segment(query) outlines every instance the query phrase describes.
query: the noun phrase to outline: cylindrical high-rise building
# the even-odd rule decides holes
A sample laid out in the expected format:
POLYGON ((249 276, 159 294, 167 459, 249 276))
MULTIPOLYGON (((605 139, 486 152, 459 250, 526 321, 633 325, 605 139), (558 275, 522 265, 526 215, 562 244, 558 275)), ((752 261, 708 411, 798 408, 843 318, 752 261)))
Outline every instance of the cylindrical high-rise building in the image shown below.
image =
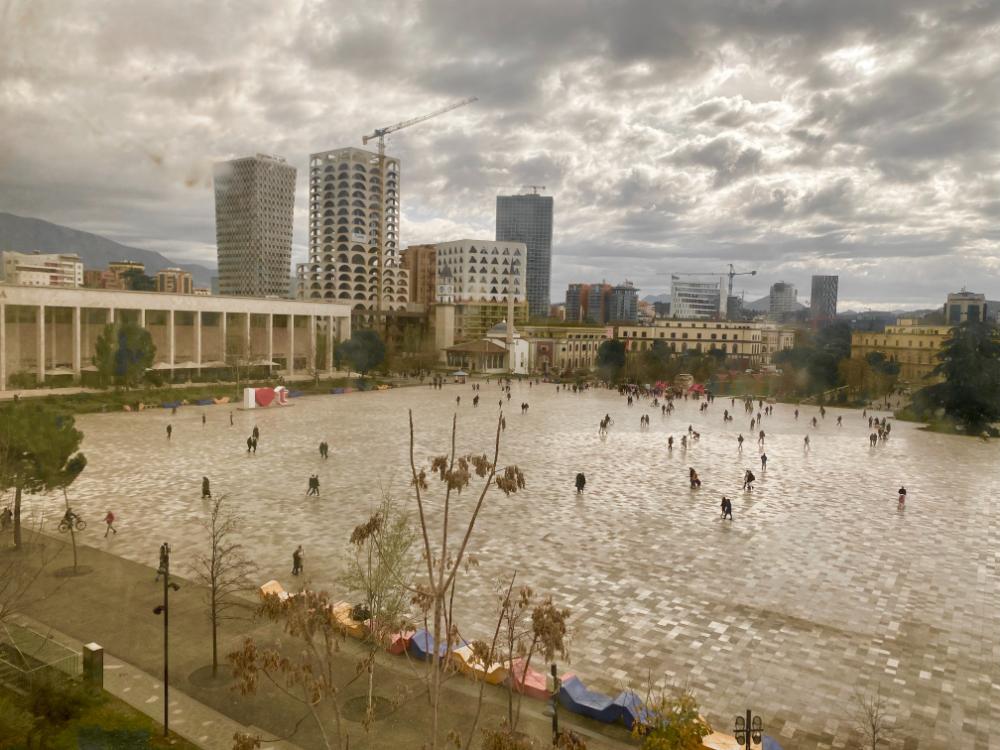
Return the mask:
POLYGON ((270 296, 289 297, 289 287, 296 170, 281 158, 259 154, 216 164, 214 170, 217 245, 220 295, 263 297, 270 296))
POLYGON ((497 242, 506 241, 523 242, 527 248, 527 297, 530 317, 547 318, 549 314, 553 217, 553 197, 535 194, 508 196, 498 195, 496 207, 496 238, 497 242))

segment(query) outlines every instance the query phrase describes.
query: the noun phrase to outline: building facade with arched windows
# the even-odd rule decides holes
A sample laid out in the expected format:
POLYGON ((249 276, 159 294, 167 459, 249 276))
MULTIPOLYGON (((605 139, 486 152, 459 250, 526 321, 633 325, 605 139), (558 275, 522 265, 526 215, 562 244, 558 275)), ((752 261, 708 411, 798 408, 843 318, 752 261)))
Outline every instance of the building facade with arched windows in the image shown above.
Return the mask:
POLYGON ((386 157, 380 170, 378 154, 357 148, 343 148, 310 155, 309 263, 298 265, 296 271, 297 293, 300 298, 338 302, 352 307, 356 316, 376 311, 381 297, 381 309, 386 312, 405 309, 408 301, 408 271, 401 265, 399 253, 400 199, 400 164, 398 158, 386 157))

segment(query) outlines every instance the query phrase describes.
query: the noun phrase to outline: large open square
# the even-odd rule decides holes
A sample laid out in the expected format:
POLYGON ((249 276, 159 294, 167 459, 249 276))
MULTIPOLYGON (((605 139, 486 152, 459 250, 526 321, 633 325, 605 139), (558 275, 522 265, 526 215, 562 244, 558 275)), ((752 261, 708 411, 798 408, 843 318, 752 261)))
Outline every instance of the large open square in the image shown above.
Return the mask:
MULTIPOLYGON (((509 498, 493 491, 470 545, 481 566, 461 583, 458 623, 466 639, 492 634, 493 578, 516 569, 519 580, 572 609, 572 670, 608 692, 629 681, 641 688, 648 680, 691 686, 717 729, 728 731, 734 715, 750 706, 789 748, 846 747, 851 738, 853 693, 882 686, 902 748, 992 748, 988 729, 1000 716, 997 520, 992 505, 1000 487, 994 444, 927 433, 910 424, 894 422, 890 440, 871 448, 867 421, 859 411, 832 409, 811 428, 819 409, 778 404, 763 423, 768 468, 761 472, 756 439, 741 405, 719 398, 703 413, 698 401, 679 401, 667 417, 645 400, 630 407, 615 391, 557 392, 554 385, 513 384, 502 441, 501 464, 517 463, 526 475, 527 489, 509 498), (720 521, 721 495, 733 497, 734 521, 720 521), (752 494, 740 491, 746 467, 759 477, 752 494), (685 451, 679 444, 689 425, 702 436, 685 451), (572 481, 578 470, 587 473, 587 491, 577 496, 572 481), (688 486, 688 467, 696 468, 705 484, 697 491, 688 486), (598 421, 608 412, 615 422, 605 438, 598 434, 598 421), (903 483, 910 492, 904 512, 897 509, 896 490, 903 483), (740 455, 736 437, 740 431, 748 439, 740 455), (649 413, 650 428, 640 430, 640 416, 649 413), (725 426, 723 409, 737 418, 725 426)), ((260 581, 275 577, 291 587, 291 551, 302 543, 308 582, 335 591, 351 531, 389 490, 413 509, 409 487, 407 409, 415 414, 418 461, 446 451, 451 417, 458 410, 459 451, 490 451, 501 395, 496 383, 482 384, 478 409, 468 384, 296 399, 292 406, 244 413, 222 405, 78 417, 89 467, 70 489, 73 508, 90 522, 83 541, 154 567, 160 542, 171 541, 175 568, 186 575, 205 546, 201 477, 210 476, 214 493, 226 493, 243 522, 242 540, 260 566, 260 581), (110 507, 119 516, 119 533, 104 540, 100 519, 110 507), (248 455, 245 441, 255 423, 261 431, 258 452, 248 455), (307 479, 314 472, 320 476, 321 497, 306 497, 307 479), (318 456, 321 439, 332 446, 328 461, 318 456)), ((61 512, 61 499, 26 502, 26 514, 42 513, 50 531, 61 512)), ((464 509, 474 500, 469 490, 460 499, 464 509)))

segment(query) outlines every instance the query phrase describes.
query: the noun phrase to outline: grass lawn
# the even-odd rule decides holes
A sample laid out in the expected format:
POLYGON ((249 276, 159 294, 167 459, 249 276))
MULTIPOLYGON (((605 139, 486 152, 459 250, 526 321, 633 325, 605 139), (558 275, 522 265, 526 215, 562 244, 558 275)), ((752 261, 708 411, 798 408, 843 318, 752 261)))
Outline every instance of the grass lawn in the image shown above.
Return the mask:
POLYGON ((173 748, 177 750, 198 750, 197 746, 171 733, 170 738, 164 738, 162 726, 142 713, 104 691, 95 692, 78 716, 61 725, 45 719, 36 719, 31 728, 30 699, 0 686, 0 750, 23 748, 44 748, 48 750, 75 750, 84 747, 94 750, 144 750, 148 748, 173 748))

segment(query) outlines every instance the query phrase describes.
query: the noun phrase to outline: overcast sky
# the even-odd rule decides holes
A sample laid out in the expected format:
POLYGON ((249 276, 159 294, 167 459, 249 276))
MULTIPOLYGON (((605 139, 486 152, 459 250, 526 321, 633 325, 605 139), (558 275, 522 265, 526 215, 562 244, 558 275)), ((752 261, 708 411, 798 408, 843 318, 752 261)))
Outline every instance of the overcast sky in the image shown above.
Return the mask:
POLYGON ((1000 299, 1000 0, 531 0, 278 1, 0 0, 0 210, 47 219, 191 261, 215 264, 212 162, 257 152, 281 154, 299 169, 293 262, 306 259, 308 153, 359 143, 363 133, 475 95, 479 102, 395 134, 388 150, 402 160, 403 244, 494 235, 495 194, 542 183, 556 200, 552 300, 562 300, 567 282, 632 279, 645 294, 668 291, 670 271, 723 271, 729 263, 760 273, 741 285, 749 298, 763 295, 772 281, 791 281, 807 299, 811 273, 839 273, 842 307, 936 305, 962 285, 1000 299))

